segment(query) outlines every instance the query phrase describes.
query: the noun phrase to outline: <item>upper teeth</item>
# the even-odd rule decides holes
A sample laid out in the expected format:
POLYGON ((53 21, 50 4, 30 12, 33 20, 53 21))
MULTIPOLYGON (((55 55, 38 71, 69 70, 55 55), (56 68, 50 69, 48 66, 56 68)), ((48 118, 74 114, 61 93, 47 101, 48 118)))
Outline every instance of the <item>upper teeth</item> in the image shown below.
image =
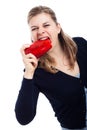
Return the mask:
POLYGON ((40 40, 44 40, 49 38, 47 37, 42 37, 44 38, 40 38, 40 40))

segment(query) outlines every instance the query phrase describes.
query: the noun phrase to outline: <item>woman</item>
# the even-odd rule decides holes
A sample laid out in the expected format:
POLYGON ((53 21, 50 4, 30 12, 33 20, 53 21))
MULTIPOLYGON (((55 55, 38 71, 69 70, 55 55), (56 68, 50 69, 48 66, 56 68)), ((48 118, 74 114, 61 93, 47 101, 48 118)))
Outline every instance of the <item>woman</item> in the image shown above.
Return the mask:
POLYGON ((71 37, 64 33, 60 25, 57 21, 54 11, 48 7, 44 6, 38 6, 33 8, 32 8, 28 14, 28 23, 30 28, 32 41, 34 42, 38 40, 50 39, 51 40, 52 48, 45 54, 41 57, 36 59, 35 55, 34 55, 30 53, 26 55, 24 51, 24 49, 30 46, 27 44, 23 45, 21 49, 21 53, 23 58, 23 60, 25 67, 22 84, 21 83, 21 88, 16 102, 15 109, 16 117, 20 124, 24 125, 27 124, 32 121, 34 117, 35 117, 37 104, 38 96, 40 92, 44 94, 50 102, 55 113, 55 115, 60 123, 62 130, 85 130, 87 129, 86 120, 86 92, 85 88, 87 87, 87 54, 87 41, 84 39, 80 37, 71 38, 71 37))

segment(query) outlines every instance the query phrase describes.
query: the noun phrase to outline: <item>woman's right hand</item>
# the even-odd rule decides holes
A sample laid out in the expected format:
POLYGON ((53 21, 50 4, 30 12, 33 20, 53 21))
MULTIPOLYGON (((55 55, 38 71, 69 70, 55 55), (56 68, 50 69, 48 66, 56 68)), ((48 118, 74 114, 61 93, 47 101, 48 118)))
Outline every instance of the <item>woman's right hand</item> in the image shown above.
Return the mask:
POLYGON ((32 79, 36 68, 37 68, 38 63, 38 59, 32 54, 30 53, 26 55, 24 51, 24 49, 30 46, 29 44, 24 44, 20 50, 20 51, 22 55, 23 60, 25 67, 24 78, 31 79, 32 79))

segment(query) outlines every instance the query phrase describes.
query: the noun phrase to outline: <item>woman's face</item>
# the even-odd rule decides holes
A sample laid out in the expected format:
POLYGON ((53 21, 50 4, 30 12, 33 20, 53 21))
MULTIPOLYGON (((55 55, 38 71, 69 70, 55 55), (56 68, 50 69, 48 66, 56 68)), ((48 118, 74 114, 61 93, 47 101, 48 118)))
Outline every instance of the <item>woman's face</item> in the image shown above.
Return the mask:
POLYGON ((43 40, 49 38, 51 40, 52 44, 52 46, 56 46, 57 43, 58 45, 58 33, 60 33, 60 25, 55 23, 52 19, 50 15, 46 13, 42 13, 37 15, 33 17, 32 17, 29 23, 31 33, 31 37, 33 42, 39 40, 43 40))

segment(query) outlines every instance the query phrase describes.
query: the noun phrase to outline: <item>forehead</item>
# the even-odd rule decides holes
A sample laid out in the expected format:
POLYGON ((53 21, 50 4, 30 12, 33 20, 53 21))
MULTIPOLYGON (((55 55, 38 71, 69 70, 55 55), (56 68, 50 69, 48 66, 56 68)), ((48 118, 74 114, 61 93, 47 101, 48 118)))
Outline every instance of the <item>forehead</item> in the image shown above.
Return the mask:
POLYGON ((53 21, 50 15, 51 14, 44 13, 40 13, 42 14, 37 14, 36 16, 32 17, 29 23, 30 26, 37 25, 41 23, 44 23, 53 21))

